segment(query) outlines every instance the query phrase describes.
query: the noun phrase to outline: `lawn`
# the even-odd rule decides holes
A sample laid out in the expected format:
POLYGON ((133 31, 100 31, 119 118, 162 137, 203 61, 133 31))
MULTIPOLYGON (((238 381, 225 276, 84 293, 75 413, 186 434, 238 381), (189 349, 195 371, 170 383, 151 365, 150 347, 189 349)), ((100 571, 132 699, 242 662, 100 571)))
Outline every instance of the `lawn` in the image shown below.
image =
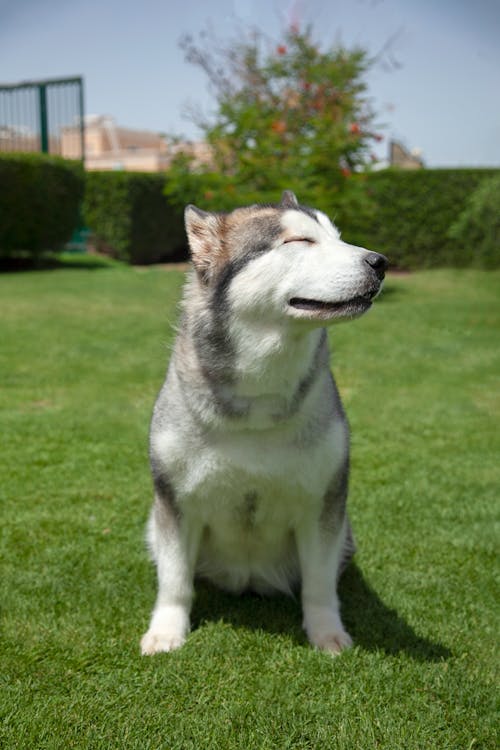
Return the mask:
POLYGON ((165 370, 183 277, 178 271, 115 268, 27 272, 0 276, 1 574, 2 627, 0 685, 0 747, 8 749, 66 748, 187 749, 351 748, 393 750, 497 748, 495 705, 498 591, 495 587, 497 497, 500 483, 499 390, 500 272, 436 271, 389 278, 385 292, 365 319, 332 329, 333 365, 351 423, 353 456, 350 509, 360 551, 341 583, 344 621, 357 645, 337 658, 310 649, 301 630, 299 603, 285 598, 231 597, 205 585, 197 587, 193 630, 183 650, 150 658, 139 656, 139 638, 146 628, 155 593, 155 574, 144 549, 143 534, 151 498, 146 446, 150 411, 165 370))

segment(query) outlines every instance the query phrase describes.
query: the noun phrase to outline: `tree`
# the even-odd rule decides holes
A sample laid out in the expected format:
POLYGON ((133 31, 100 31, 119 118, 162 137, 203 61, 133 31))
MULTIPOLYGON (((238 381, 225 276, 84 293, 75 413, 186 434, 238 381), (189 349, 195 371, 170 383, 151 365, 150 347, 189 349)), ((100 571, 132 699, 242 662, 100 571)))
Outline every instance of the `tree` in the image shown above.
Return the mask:
POLYGON ((199 167, 188 154, 181 154, 173 165, 168 189, 171 194, 180 193, 190 201, 197 200, 208 207, 227 208, 241 202, 275 200, 283 189, 294 189, 303 201, 344 214, 361 200, 360 181, 351 179, 352 173, 364 168, 370 161, 370 148, 373 141, 382 138, 375 130, 373 112, 366 94, 365 74, 371 63, 366 52, 358 48, 348 50, 340 44, 324 51, 313 40, 311 29, 303 31, 291 27, 280 44, 271 45, 260 32, 254 31, 243 39, 215 49, 206 35, 202 37, 205 47, 197 45, 192 37, 185 37, 182 43, 188 61, 202 68, 208 77, 216 100, 216 112, 213 122, 193 114, 211 149, 212 165, 199 167))

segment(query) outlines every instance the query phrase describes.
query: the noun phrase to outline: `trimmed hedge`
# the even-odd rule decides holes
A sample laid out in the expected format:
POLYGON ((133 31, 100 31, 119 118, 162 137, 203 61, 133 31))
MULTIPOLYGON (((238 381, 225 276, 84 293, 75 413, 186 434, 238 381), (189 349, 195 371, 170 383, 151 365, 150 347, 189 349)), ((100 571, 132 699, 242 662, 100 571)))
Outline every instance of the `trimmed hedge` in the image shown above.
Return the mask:
POLYGON ((176 259, 181 255, 186 256, 186 241, 184 233, 182 211, 168 203, 163 193, 166 178, 164 174, 125 172, 87 172, 83 209, 84 221, 91 231, 96 250, 134 264, 144 264, 176 259))
MULTIPOLYGON (((462 213, 470 196, 479 185, 500 172, 494 169, 442 169, 402 170, 390 169, 351 177, 369 200, 362 202, 363 210, 351 211, 338 221, 344 237, 348 242, 382 252, 388 256, 392 267, 410 269, 446 266, 500 266, 500 250, 489 255, 486 263, 485 256, 475 249, 474 240, 457 242, 448 231, 462 213)), ((95 235, 96 249, 132 263, 148 263, 188 258, 183 224, 182 207, 170 184, 165 198, 164 190, 168 175, 145 173, 115 172, 92 172, 87 174, 84 207, 85 222, 95 235)), ((212 203, 220 205, 210 183, 206 191, 212 203)), ((231 199, 236 206, 241 204, 235 194, 231 199)), ((221 198, 220 208, 230 208, 221 198)), ((200 208, 210 208, 200 201, 200 208)))
MULTIPOLYGON (((474 246, 457 243, 449 234, 449 229, 465 208, 468 198, 483 181, 500 172, 493 169, 442 169, 402 170, 391 169, 356 177, 364 182, 367 192, 372 201, 372 211, 367 215, 352 218, 352 223, 341 227, 345 239, 352 243, 382 252, 389 257, 391 266, 410 269, 449 266, 482 265, 481 257, 474 254, 474 246)), ((489 266, 500 266, 500 248, 495 260, 490 259, 489 266)))
POLYGON ((0 153, 0 257, 12 256, 20 252, 26 252, 35 257, 45 250, 58 250, 68 241, 78 224, 80 203, 83 195, 83 171, 80 163, 42 154, 0 153))
POLYGON ((449 230, 449 237, 466 250, 473 253, 473 258, 478 265, 487 268, 498 266, 500 254, 500 172, 495 176, 484 180, 468 198, 464 210, 449 230))

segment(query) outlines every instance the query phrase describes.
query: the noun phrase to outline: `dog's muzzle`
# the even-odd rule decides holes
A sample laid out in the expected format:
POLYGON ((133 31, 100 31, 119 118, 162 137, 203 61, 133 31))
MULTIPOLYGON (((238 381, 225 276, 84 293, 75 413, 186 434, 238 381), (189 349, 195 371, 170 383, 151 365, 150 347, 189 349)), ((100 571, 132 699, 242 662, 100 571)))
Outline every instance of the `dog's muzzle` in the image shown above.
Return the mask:
POLYGON ((370 308, 373 300, 379 292, 388 266, 388 260, 384 255, 374 252, 366 252, 363 258, 370 270, 365 267, 365 274, 357 294, 350 298, 339 301, 322 300, 302 297, 293 297, 288 301, 289 309, 294 310, 294 317, 322 320, 329 320, 345 318, 354 318, 360 316, 370 308))

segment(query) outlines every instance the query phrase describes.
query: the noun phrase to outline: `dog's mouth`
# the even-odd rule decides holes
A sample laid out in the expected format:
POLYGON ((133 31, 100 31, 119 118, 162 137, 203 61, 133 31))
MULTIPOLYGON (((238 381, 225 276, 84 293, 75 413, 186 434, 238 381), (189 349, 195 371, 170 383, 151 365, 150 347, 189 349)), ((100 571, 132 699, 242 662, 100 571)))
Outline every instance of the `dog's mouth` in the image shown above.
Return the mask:
POLYGON ((294 317, 308 318, 312 318, 324 320, 348 317, 356 317, 367 311, 371 306, 375 292, 357 296, 345 301, 337 302, 331 302, 299 297, 294 297, 289 300, 289 306, 294 312, 294 317))

